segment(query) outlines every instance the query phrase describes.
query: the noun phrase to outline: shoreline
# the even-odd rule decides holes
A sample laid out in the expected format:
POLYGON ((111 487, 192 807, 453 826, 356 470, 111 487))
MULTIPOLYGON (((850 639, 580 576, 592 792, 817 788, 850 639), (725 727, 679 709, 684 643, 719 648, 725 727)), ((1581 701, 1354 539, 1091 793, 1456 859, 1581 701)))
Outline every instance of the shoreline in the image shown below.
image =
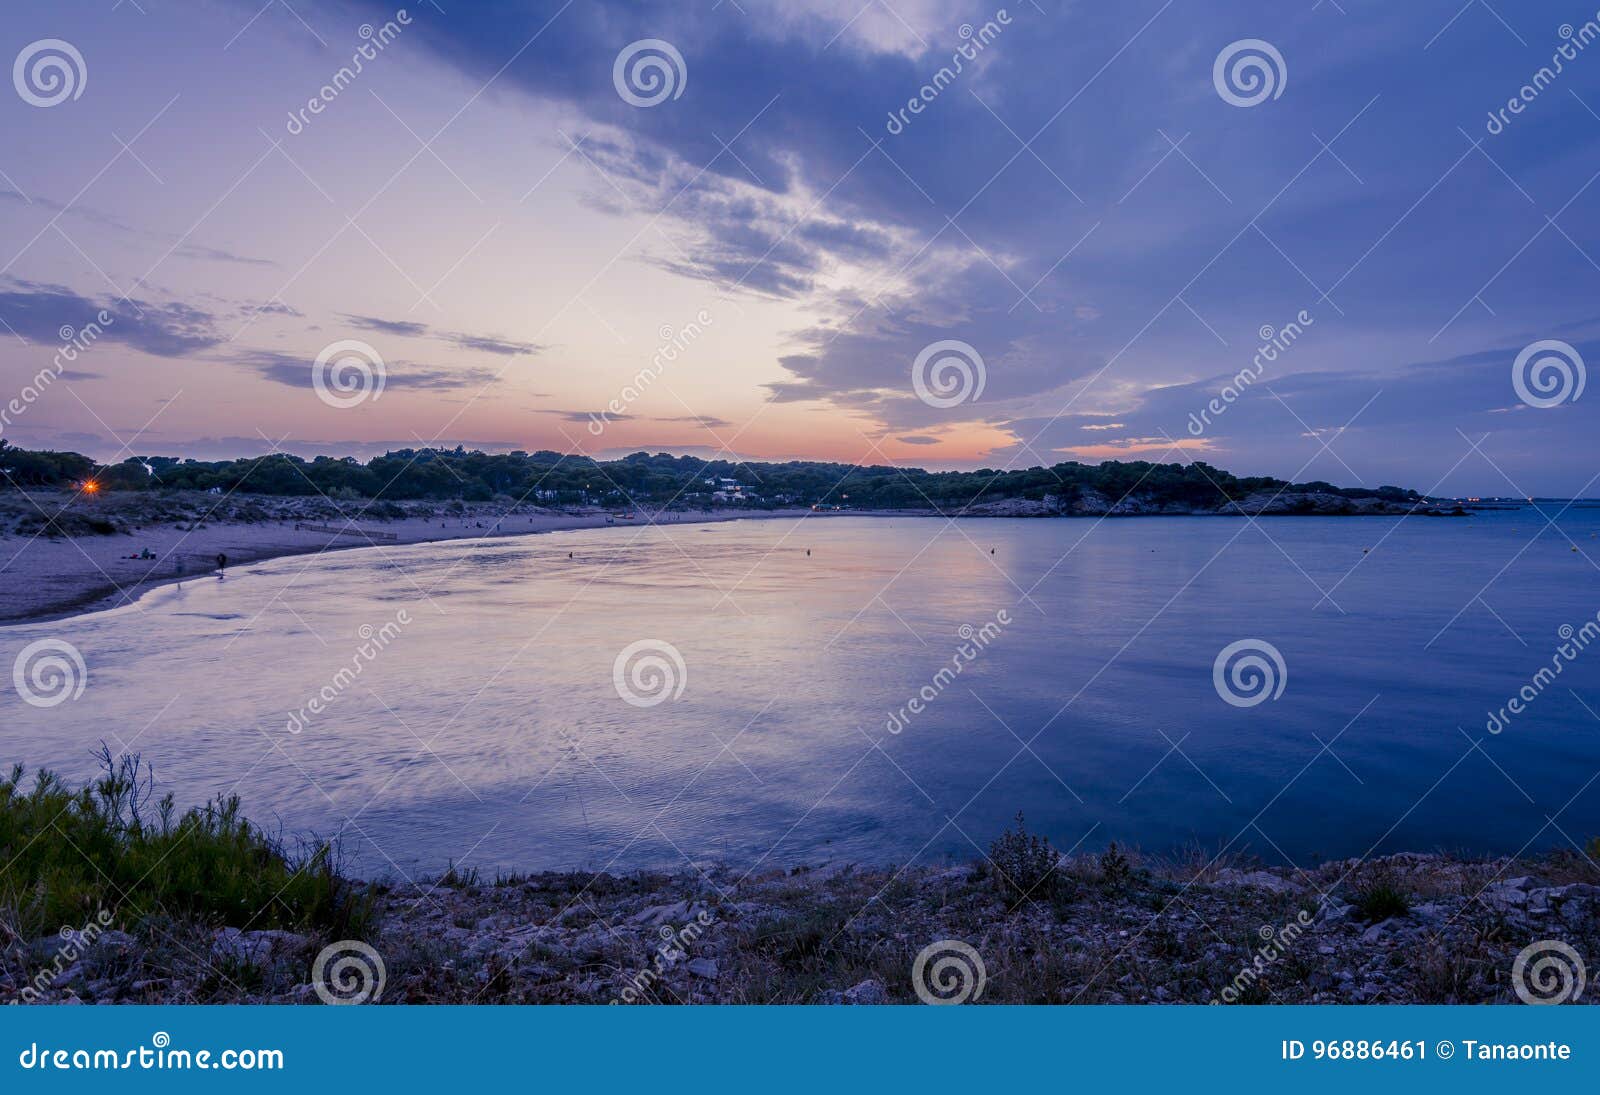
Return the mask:
MULTIPOLYGON (((482 520, 489 513, 447 518, 442 528, 434 516, 366 520, 350 534, 337 535, 297 528, 287 520, 269 523, 222 522, 188 530, 176 526, 109 536, 59 538, 0 536, 0 574, 34 582, 26 591, 11 583, 0 603, 0 629, 59 621, 133 605, 154 589, 216 574, 215 553, 226 553, 229 569, 286 557, 464 541, 481 541, 594 529, 708 524, 747 519, 776 519, 843 515, 796 510, 683 512, 681 520, 608 521, 606 512, 576 514, 542 510, 505 515, 493 526, 482 520), (153 560, 125 558, 130 549, 152 545, 153 560)), ((915 516, 917 514, 851 512, 855 516, 915 516)))
MULTIPOLYGON (((1021 499, 987 503, 957 515, 930 508, 901 510, 813 510, 809 508, 636 511, 639 520, 616 520, 612 511, 596 508, 576 512, 515 503, 342 502, 306 496, 235 496, 217 500, 205 495, 181 494, 108 496, 94 500, 92 511, 71 514, 61 535, 19 532, 20 521, 0 525, 0 628, 55 622, 137 603, 149 590, 215 573, 219 552, 234 566, 325 552, 497 538, 612 527, 721 523, 726 521, 850 517, 1089 519, 1147 517, 1440 516, 1438 512, 1376 504, 1332 510, 1295 508, 1291 497, 1275 508, 1194 511, 1129 504, 1064 511, 1021 499), (341 536, 303 526, 347 524, 354 530, 341 536), (151 558, 129 558, 147 549, 151 558)), ((33 503, 36 513, 12 512, 36 523, 46 507, 33 503)), ((67 496, 56 517, 78 499, 67 496)), ((41 492, 46 503, 59 501, 41 492)))

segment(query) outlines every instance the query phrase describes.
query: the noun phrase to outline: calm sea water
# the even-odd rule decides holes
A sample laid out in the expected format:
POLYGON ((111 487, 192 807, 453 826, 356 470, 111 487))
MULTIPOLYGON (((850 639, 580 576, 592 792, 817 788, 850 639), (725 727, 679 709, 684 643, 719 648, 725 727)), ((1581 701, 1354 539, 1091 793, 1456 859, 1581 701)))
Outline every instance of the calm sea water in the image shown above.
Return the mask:
POLYGON ((1497 735, 1484 723, 1557 655, 1562 625, 1580 627, 1600 609, 1600 511, 1570 509, 1553 529, 1532 509, 1461 519, 1281 519, 971 520, 835 518, 624 528, 281 559, 150 593, 137 607, 0 631, 5 666, 40 638, 70 641, 88 666, 83 694, 52 707, 28 706, 8 687, 2 697, 4 757, 87 777, 98 742, 139 752, 183 803, 237 791, 251 817, 292 834, 339 835, 356 866, 367 873, 434 872, 453 862, 485 869, 680 867, 686 860, 755 865, 974 857, 1020 810, 1061 848, 1099 849, 1112 839, 1151 850, 1233 847, 1282 863, 1412 848, 1505 852, 1565 845, 1600 833, 1600 642, 1580 653, 1497 735), (1212 676, 1217 653, 1241 639, 1267 643, 1283 658, 1282 693, 1249 707, 1225 703, 1212 676), (642 639, 675 649, 622 683, 653 706, 626 703, 613 676, 618 653, 642 639), (320 714, 302 710, 318 692, 331 697, 320 714))

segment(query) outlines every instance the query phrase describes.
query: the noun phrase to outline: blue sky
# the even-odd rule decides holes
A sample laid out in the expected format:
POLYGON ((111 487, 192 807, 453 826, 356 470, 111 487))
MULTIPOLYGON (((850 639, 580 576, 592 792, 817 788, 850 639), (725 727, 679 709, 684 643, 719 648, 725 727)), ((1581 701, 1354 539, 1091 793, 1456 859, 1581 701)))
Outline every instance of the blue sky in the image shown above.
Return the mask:
POLYGON ((1600 355, 1600 42, 1586 44, 1593 6, 1475 0, 973 4, 844 0, 422 4, 286 1, 95 3, 12 4, 3 43, 14 60, 50 38, 71 44, 76 96, 35 106, 15 77, 0 107, 0 387, 8 400, 56 358, 62 328, 113 315, 98 342, 4 428, 11 442, 113 455, 369 452, 427 441, 609 453, 642 449, 961 467, 1027 466, 1067 459, 1201 459, 1240 472, 1465 494, 1596 494, 1596 393, 1534 407, 1512 383, 1519 354, 1540 341, 1570 346, 1569 376, 1600 355), (382 394, 343 407, 318 399, 313 364, 328 345, 356 340, 382 357, 382 394), (982 394, 953 401, 919 399, 912 375, 924 347, 956 340, 981 361, 982 394), (1216 83, 1217 58, 1246 40, 1269 44, 1270 93, 1216 83), (616 76, 619 54, 648 39, 670 89, 658 103, 616 76), (315 113, 291 119, 387 23, 387 43, 315 113), (1189 422, 1230 384, 1242 395, 1195 436, 1189 422), (1298 335, 1271 363, 1252 368, 1264 332, 1298 335), (680 346, 642 387, 636 379, 675 340, 680 346), (619 407, 598 434, 584 425, 610 402, 619 407), (1562 71, 1537 77, 1565 43, 1562 71))

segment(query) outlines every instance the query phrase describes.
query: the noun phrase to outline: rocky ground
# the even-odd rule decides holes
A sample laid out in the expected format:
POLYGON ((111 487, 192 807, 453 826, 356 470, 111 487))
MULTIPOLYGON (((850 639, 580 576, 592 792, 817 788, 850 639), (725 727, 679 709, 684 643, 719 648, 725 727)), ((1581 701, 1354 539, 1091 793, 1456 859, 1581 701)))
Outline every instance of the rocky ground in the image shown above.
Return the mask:
MULTIPOLYGON (((451 875, 427 887, 368 886, 378 923, 358 991, 388 1003, 917 1003, 920 991, 988 1003, 1517 1003, 1513 969, 1520 951, 1538 945, 1524 979, 1546 995, 1570 996, 1575 983, 1557 976, 1578 961, 1600 962, 1600 871, 1583 855, 1478 862, 1424 854, 1325 864, 1312 871, 1193 863, 1142 863, 1115 855, 1066 859, 1023 899, 987 866, 777 871, 745 878, 728 869, 636 876, 549 874, 486 882, 451 875)), ((334 956, 358 950, 289 932, 212 929, 164 921, 94 927, 30 941, 10 939, 0 955, 0 1002, 312 1002, 334 956)), ((1600 1000, 1591 985, 1576 1002, 1600 1000)))

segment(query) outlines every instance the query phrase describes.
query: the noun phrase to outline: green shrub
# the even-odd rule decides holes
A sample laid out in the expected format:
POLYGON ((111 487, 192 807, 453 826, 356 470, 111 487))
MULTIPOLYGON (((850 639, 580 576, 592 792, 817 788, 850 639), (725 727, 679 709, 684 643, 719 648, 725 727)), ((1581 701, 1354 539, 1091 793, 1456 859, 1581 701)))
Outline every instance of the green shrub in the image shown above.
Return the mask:
POLYGON ((320 931, 338 938, 361 934, 370 910, 337 872, 333 846, 320 843, 297 855, 242 817, 238 796, 221 797, 178 816, 170 794, 155 801, 153 775, 136 754, 114 758, 103 744, 99 756, 106 775, 75 791, 51 772, 39 771, 27 789, 21 764, 0 782, 0 864, 0 905, 25 935, 38 935, 88 923, 105 909, 119 924, 136 924, 156 914, 219 926, 320 931))
POLYGON ((994 872, 996 885, 1007 895, 1018 898, 1041 898, 1050 896, 1045 884, 1055 882, 1054 876, 1060 857, 1047 838, 1027 832, 1023 814, 1018 811, 1015 829, 1007 829, 990 846, 989 863, 994 872))

